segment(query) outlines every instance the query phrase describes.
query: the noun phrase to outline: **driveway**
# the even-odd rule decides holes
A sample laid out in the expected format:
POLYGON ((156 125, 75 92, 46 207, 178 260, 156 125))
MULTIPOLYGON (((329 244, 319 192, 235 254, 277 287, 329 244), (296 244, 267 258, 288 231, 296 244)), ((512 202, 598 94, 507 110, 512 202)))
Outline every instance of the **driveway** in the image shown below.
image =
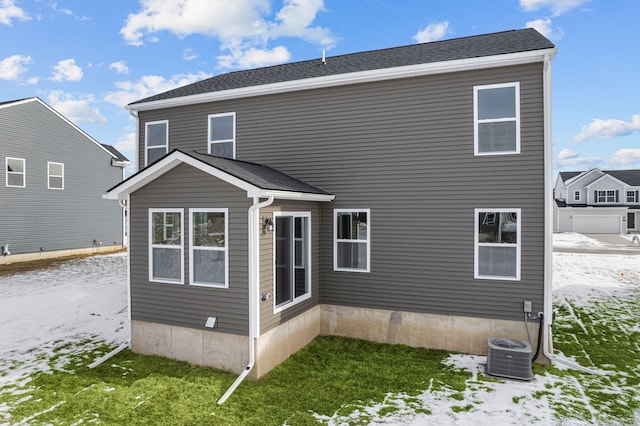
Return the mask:
MULTIPOLYGON (((599 243, 597 246, 591 247, 560 247, 554 246, 553 251, 555 252, 576 253, 599 254, 612 254, 635 255, 640 255, 640 243, 622 235, 614 234, 583 234, 584 236, 593 240, 599 243)), ((638 236, 638 240, 640 240, 640 236, 638 236)))

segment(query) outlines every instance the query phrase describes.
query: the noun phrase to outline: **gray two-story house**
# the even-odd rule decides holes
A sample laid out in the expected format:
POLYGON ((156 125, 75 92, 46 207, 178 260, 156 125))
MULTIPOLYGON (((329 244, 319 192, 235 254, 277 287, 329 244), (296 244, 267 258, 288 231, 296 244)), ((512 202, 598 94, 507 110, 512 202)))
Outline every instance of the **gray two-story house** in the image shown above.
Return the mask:
POLYGON ((112 251, 122 249, 124 236, 123 209, 119 205, 102 197, 105 189, 122 181, 124 168, 131 163, 112 146, 101 144, 37 97, 0 103, 0 160, 3 170, 0 179, 0 263, 69 255, 112 251))
POLYGON ((554 189, 554 232, 571 232, 599 234, 624 234, 628 232, 636 232, 640 230, 640 170, 601 170, 596 168, 585 171, 559 172, 554 189))
POLYGON ((526 338, 522 301, 532 301, 533 312, 550 311, 551 255, 551 204, 550 75, 555 46, 533 29, 526 29, 357 53, 223 74, 127 105, 137 117, 139 172, 106 194, 125 203, 130 215, 130 286, 133 351, 156 354, 260 377, 318 335, 336 335, 472 353, 486 353, 488 336, 526 338))

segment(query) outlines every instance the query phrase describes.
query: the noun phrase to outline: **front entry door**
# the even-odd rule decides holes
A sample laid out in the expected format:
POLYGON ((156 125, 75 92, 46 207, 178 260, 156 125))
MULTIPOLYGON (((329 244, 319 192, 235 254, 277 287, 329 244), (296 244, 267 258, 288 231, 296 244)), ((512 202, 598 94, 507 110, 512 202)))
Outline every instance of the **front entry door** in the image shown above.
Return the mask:
POLYGON ((636 220, 636 213, 634 212, 631 212, 627 213, 627 228, 630 229, 635 229, 636 227, 635 218, 636 220))
POLYGON ((309 229, 310 217, 306 214, 279 215, 275 217, 275 295, 276 308, 310 297, 310 281, 309 266, 310 262, 309 229))

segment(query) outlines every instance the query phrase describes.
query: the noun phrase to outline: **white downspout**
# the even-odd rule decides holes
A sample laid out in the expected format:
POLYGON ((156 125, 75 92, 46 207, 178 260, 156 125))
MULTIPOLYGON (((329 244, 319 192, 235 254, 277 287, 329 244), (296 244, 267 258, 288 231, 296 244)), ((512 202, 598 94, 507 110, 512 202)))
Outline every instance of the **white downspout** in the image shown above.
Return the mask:
POLYGON ((230 396, 251 371, 255 363, 255 340, 258 333, 259 310, 258 309, 259 285, 259 209, 271 205, 275 198, 272 196, 265 201, 259 204, 259 198, 253 197, 253 204, 248 211, 248 241, 249 289, 248 293, 249 303, 249 360, 248 365, 226 392, 222 396, 217 402, 217 404, 223 404, 230 396))
POLYGON ((552 136, 551 83, 551 59, 547 53, 544 59, 543 86, 544 118, 544 198, 545 213, 544 234, 545 247, 544 252, 544 322, 543 353, 552 363, 556 362, 591 374, 600 375, 600 373, 571 361, 553 354, 552 330, 553 314, 552 306, 553 242, 553 205, 554 201, 553 192, 552 136))

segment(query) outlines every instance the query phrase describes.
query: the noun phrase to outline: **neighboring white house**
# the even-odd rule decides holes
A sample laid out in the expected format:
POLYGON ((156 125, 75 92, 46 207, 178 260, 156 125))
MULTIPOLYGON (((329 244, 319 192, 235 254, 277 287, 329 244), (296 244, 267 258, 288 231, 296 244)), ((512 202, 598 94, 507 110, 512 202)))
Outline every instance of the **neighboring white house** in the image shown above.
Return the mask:
POLYGON ((554 207, 554 232, 602 233, 607 234, 620 234, 629 232, 640 231, 640 170, 600 170, 595 168, 588 171, 578 172, 559 172, 554 191, 555 202, 554 207))

